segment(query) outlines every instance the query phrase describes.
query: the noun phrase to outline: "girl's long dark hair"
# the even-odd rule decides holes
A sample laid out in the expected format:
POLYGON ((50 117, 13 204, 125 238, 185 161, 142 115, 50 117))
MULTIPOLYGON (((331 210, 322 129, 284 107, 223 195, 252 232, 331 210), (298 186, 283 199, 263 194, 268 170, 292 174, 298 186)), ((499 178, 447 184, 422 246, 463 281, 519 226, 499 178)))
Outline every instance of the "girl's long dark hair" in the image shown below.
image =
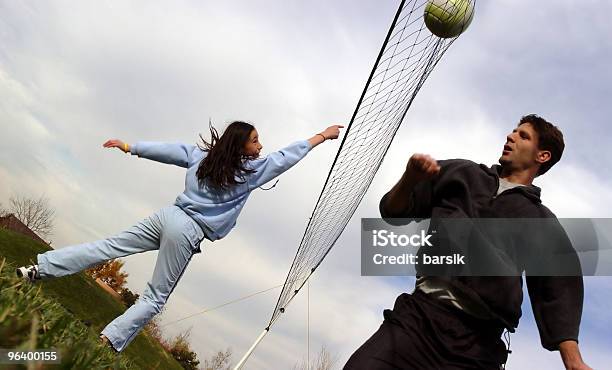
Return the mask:
POLYGON ((208 151, 208 155, 200 162, 197 172, 198 183, 201 188, 207 185, 215 188, 224 190, 233 185, 244 183, 244 175, 255 172, 256 171, 244 167, 245 159, 243 152, 245 145, 248 141, 252 131, 256 128, 248 123, 240 121, 234 121, 228 126, 220 137, 210 121, 209 124, 211 139, 210 144, 200 135, 204 147, 199 147, 203 150, 208 151))

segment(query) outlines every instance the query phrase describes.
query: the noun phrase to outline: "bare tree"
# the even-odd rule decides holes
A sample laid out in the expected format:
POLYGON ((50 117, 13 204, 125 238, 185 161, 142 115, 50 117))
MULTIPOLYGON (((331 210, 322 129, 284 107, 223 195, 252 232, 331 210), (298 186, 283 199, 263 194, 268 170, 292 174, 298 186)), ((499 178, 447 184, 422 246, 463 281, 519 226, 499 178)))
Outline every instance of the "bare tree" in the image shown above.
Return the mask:
POLYGON ((26 196, 14 196, 9 199, 10 205, 9 212, 13 214, 31 230, 42 237, 47 237, 51 234, 53 226, 53 219, 56 212, 50 207, 48 199, 42 196, 38 199, 25 197, 26 196))
POLYGON ((8 213, 8 212, 3 206, 1 202, 0 204, 0 217, 3 217, 7 215, 8 213))
POLYGON ((327 350, 325 346, 322 346, 316 358, 309 364, 304 360, 300 363, 294 365, 293 370, 332 370, 336 364, 338 360, 337 356, 333 355, 327 350))
POLYGON ((209 359, 205 359, 204 364, 204 370, 229 370, 231 367, 231 360, 232 352, 231 348, 227 348, 226 351, 218 351, 213 357, 209 359))

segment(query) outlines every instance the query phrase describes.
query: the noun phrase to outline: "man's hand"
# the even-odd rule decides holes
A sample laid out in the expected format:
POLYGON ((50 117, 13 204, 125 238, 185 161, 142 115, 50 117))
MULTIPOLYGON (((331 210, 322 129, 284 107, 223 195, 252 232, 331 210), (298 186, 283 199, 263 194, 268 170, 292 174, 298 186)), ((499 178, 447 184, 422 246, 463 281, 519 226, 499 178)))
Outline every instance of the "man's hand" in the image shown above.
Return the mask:
POLYGON ((118 139, 110 139, 104 143, 102 147, 109 148, 114 148, 112 147, 118 148, 124 152, 126 153, 129 152, 129 145, 118 139))
POLYGON ((410 196, 416 185, 422 181, 429 179, 437 175, 440 171, 440 167, 435 159, 428 155, 422 154, 413 154, 409 160, 406 169, 398 183, 389 191, 387 199, 384 205, 387 214, 392 217, 400 215, 406 210, 411 207, 411 201, 410 196))
POLYGON ((440 167, 435 159, 428 155, 424 154, 418 154, 418 153, 411 156, 406 167, 405 177, 410 180, 410 182, 415 184, 433 177, 437 175, 440 171, 440 167))
POLYGON ((567 340, 559 344, 559 349, 564 365, 567 370, 594 370, 584 363, 580 354, 577 342, 572 340, 567 340))

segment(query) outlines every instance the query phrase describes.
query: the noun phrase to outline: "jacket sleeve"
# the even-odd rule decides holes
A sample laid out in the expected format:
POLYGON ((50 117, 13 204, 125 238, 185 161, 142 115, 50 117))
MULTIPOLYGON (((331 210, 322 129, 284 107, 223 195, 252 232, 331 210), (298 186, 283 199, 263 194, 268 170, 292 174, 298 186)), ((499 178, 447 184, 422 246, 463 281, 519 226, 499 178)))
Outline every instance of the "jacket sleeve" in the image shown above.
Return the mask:
POLYGON ((581 319, 583 302, 583 277, 567 276, 527 276, 527 286, 533 311, 540 336, 542 346, 550 351, 558 350, 559 343, 566 340, 573 340, 578 342, 579 327, 581 319))
POLYGON ((247 180, 250 189, 254 189, 264 184, 278 176, 289 169, 306 156, 306 155, 312 148, 310 144, 307 140, 303 140, 291 144, 285 148, 270 154, 263 158, 249 161, 248 168, 256 171, 248 175, 247 180))
POLYGON ((401 219, 425 219, 431 217, 433 204, 434 188, 451 164, 451 160, 441 160, 437 162, 441 168, 440 173, 435 177, 417 184, 410 195, 410 202, 411 206, 398 215, 393 215, 389 214, 385 207, 389 194, 387 192, 381 199, 379 205, 379 210, 382 218, 388 223, 392 225, 399 225, 407 223, 401 219))
POLYGON ((432 203, 433 185, 431 180, 427 180, 416 185, 410 196, 410 202, 411 206, 400 214, 392 215, 386 210, 385 206, 389 196, 389 192, 382 197, 379 204, 379 210, 382 218, 388 223, 392 225, 399 225, 406 224, 406 219, 423 219, 431 217, 432 203))
POLYGON ((537 244, 531 245, 529 249, 538 251, 530 254, 531 261, 526 264, 526 280, 532 308, 540 336, 542 346, 551 351, 558 350, 559 343, 566 340, 573 340, 578 342, 579 329, 582 313, 584 291, 582 273, 577 255, 565 231, 556 218, 534 220, 539 229, 548 231, 544 233, 530 230, 530 235, 540 234, 543 238, 535 238, 537 244))
POLYGON ((189 166, 191 156, 196 147, 193 145, 189 145, 178 143, 146 142, 138 142, 130 147, 130 153, 139 157, 148 159, 166 164, 170 164, 185 168, 189 166))

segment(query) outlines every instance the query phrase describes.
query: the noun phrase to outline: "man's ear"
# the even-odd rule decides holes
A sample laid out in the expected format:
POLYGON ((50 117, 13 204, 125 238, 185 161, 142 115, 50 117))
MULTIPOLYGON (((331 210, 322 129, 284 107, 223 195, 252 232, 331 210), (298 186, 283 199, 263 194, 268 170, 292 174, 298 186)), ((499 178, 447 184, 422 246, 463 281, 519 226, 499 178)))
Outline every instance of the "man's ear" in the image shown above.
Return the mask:
POLYGON ((537 155, 536 157, 536 161, 541 164, 542 164, 550 160, 551 158, 551 152, 546 150, 540 150, 537 155))

